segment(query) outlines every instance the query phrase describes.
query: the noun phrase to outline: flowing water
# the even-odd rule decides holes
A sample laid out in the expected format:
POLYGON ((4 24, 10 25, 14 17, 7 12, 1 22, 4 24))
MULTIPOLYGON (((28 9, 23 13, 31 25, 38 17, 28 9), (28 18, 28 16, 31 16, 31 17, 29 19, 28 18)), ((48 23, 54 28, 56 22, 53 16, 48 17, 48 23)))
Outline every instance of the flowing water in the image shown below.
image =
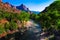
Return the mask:
POLYGON ((22 40, 39 40, 40 39, 41 27, 38 23, 36 23, 32 20, 30 21, 33 23, 24 34, 22 40))

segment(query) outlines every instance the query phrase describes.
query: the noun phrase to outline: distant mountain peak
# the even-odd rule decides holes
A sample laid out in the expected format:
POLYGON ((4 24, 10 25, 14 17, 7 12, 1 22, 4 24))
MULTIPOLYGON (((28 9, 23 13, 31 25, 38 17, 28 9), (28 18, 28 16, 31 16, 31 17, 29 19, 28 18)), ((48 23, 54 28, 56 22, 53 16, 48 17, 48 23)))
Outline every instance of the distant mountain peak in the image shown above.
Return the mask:
POLYGON ((24 4, 19 5, 21 6, 16 6, 17 9, 25 11, 29 11, 29 7, 28 9, 24 4))
POLYGON ((27 8, 24 4, 21 4, 20 7, 28 9, 27 8))
POLYGON ((10 4, 7 2, 5 2, 5 4, 10 4))
POLYGON ((23 4, 19 5, 22 6, 26 6, 23 4))

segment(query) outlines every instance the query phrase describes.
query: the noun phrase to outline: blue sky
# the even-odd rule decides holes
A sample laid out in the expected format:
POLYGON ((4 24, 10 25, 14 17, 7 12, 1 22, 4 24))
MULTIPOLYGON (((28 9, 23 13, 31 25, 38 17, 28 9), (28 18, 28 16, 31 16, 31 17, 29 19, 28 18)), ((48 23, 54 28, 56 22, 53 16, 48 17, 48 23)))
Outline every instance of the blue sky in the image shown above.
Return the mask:
POLYGON ((45 9, 45 7, 49 6, 53 1, 54 3, 54 0, 3 0, 3 2, 8 2, 13 5, 17 6, 23 4, 27 6, 30 10, 35 11, 41 11, 45 9))

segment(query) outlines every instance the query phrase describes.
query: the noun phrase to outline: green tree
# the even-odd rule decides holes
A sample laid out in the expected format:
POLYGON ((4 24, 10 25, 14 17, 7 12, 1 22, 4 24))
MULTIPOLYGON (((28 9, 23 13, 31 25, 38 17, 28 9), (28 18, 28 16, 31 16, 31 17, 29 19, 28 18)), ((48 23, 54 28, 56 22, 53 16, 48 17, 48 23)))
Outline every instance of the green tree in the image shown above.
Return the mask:
POLYGON ((30 18, 36 21, 36 22, 39 21, 39 17, 41 17, 37 14, 34 14, 34 13, 30 15, 30 18))
POLYGON ((59 22, 60 18, 60 13, 59 9, 60 11, 59 6, 60 8, 59 4, 60 6, 60 1, 56 1, 54 2, 49 6, 42 12, 39 14, 40 18, 40 24, 42 25, 43 29, 44 27, 48 29, 50 28, 50 31, 53 27, 53 30, 59 30, 60 28, 59 24, 60 26, 60 20, 59 22))
POLYGON ((26 13, 28 12, 22 11, 20 14, 20 16, 19 14, 17 18, 21 21, 28 21, 30 16, 30 14, 26 13))
POLYGON ((0 24, 0 34, 1 34, 5 32, 4 25, 2 24, 0 24))
POLYGON ((6 32, 9 30, 10 26, 10 24, 6 23, 5 22, 4 27, 6 32))
POLYGON ((16 30, 18 28, 17 23, 12 20, 10 23, 10 29, 12 30, 16 30))

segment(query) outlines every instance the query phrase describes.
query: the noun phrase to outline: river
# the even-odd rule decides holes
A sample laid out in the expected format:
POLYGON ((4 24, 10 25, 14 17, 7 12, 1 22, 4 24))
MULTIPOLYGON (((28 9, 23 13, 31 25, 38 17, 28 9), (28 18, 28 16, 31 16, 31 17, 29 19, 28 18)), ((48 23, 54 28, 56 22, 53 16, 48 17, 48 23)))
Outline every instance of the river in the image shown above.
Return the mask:
POLYGON ((40 39, 41 27, 38 23, 36 23, 32 20, 29 21, 33 23, 32 24, 28 29, 27 32, 26 30, 24 34, 23 34, 21 39, 19 40, 39 40, 40 39))

